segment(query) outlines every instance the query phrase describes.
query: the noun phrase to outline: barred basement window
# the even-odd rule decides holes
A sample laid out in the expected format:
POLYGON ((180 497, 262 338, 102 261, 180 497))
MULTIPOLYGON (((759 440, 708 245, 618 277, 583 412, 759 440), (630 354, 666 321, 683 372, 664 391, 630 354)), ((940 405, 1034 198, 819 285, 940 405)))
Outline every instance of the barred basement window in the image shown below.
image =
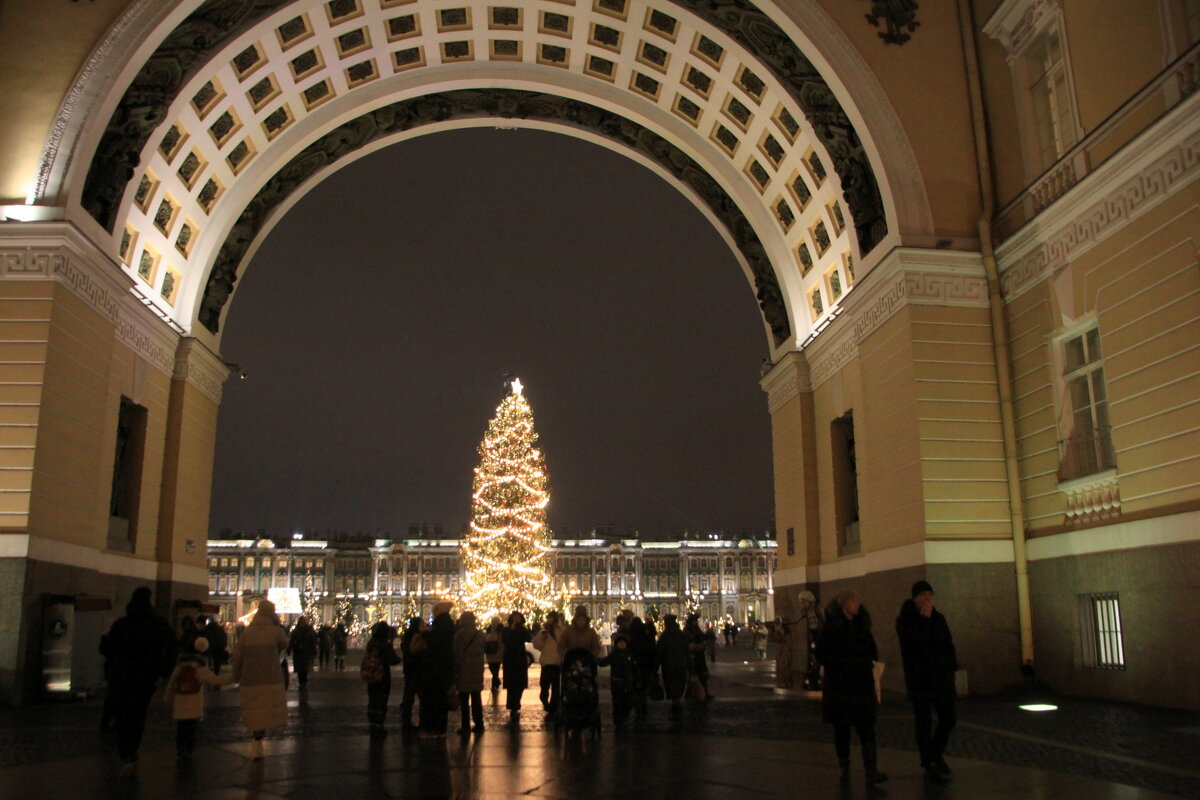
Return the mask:
POLYGON ((1087 667, 1099 669, 1126 669, 1118 593, 1079 595, 1083 665, 1087 667))

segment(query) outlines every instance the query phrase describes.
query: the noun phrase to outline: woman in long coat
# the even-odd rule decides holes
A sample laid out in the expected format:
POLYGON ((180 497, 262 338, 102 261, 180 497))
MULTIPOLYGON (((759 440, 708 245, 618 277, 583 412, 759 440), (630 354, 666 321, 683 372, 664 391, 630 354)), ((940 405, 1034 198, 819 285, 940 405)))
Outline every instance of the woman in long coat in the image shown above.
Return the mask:
POLYGON ((816 656, 825 669, 822 708, 824 721, 834 725, 835 747, 844 782, 849 779, 850 731, 852 726, 858 731, 867 783, 872 785, 887 780, 887 776, 877 770, 875 728, 878 702, 875 689, 874 664, 877 659, 877 647, 871 631, 870 617, 856 592, 843 589, 827 607, 825 621, 818 640, 816 656))
POLYGON ((285 689, 280 668, 280 656, 288 647, 289 637, 276 616, 274 602, 262 600, 254 617, 236 644, 232 664, 233 679, 239 684, 239 697, 243 721, 252 732, 254 739, 251 749, 251 757, 256 760, 263 757, 262 740, 267 729, 286 726, 287 720, 287 706, 285 689))
POLYGON ((470 733, 472 718, 476 734, 484 731, 483 721, 482 694, 484 683, 484 655, 485 634, 477 628, 475 614, 465 610, 458 619, 453 642, 455 681, 460 700, 461 722, 458 734, 470 733))
POLYGON ((662 677, 665 696, 672 701, 672 714, 678 714, 682 712, 680 700, 687 686, 689 659, 688 638, 680 629, 675 615, 669 614, 663 618, 664 629, 658 640, 656 652, 658 662, 661 666, 662 677))
POLYGON ((508 622, 501 635, 503 647, 503 685, 506 690, 506 706, 510 712, 510 726, 518 727, 522 695, 528 684, 529 659, 524 645, 532 639, 529 629, 525 627, 525 616, 519 611, 513 611, 508 618, 508 622))

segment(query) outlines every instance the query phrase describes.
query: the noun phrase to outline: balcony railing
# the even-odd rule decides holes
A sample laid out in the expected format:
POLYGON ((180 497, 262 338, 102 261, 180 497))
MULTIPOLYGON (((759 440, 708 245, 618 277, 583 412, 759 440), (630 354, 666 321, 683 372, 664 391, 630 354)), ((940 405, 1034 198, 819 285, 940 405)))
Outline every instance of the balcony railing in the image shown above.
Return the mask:
POLYGON ((1110 426, 1103 426, 1090 431, 1074 435, 1059 441, 1060 461, 1058 476, 1060 482, 1095 474, 1115 468, 1116 464, 1110 426))

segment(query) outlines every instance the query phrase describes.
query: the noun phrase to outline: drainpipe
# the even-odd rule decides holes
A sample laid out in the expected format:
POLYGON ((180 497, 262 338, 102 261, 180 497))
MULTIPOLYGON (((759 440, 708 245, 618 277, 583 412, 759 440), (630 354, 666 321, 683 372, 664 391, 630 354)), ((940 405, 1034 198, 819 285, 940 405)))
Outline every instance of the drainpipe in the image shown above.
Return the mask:
POLYGON ((992 236, 992 220, 994 212, 994 195, 990 165, 990 156, 970 0, 958 0, 959 18, 972 117, 981 202, 981 213, 978 224, 981 253, 989 287, 989 307, 999 395, 1006 475, 1010 507, 1010 530, 1014 551, 1018 613, 1023 671, 1031 675, 1034 663, 1033 636, 1022 496, 1018 468, 1008 331, 992 236))

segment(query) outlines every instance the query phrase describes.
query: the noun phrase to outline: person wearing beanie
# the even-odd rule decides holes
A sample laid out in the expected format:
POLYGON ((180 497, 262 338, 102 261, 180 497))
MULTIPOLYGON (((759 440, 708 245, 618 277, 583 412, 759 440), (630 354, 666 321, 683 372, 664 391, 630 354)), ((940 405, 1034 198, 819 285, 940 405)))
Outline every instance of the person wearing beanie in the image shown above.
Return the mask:
POLYGON ((263 758, 263 739, 268 728, 284 727, 287 723, 287 707, 286 692, 280 668, 280 658, 288 646, 288 634, 278 620, 273 602, 263 599, 254 617, 238 641, 233 655, 232 670, 234 681, 240 684, 239 695, 242 719, 252 733, 251 758, 256 761, 263 758))
POLYGON ((958 667, 953 639, 946 618, 936 609, 933 587, 924 579, 912 584, 911 599, 904 601, 896 621, 907 691, 914 710, 917 743, 922 767, 931 782, 944 783, 952 771, 942 756, 956 722, 955 695, 955 672, 958 667), (933 713, 937 714, 937 727, 933 729, 933 713))
POLYGON ((598 665, 610 667, 610 689, 611 693, 614 725, 619 728, 624 727, 632 708, 634 689, 637 675, 629 645, 629 636, 621 631, 613 637, 611 650, 608 655, 597 660, 598 665))
POLYGON ((597 657, 601 656, 602 646, 599 634, 591 627, 587 606, 579 605, 570 624, 566 626, 559 635, 558 644, 559 652, 563 655, 576 648, 582 648, 588 650, 593 656, 597 657))
POLYGON ((135 772, 149 704, 159 679, 170 675, 175 659, 175 640, 170 624, 156 613, 151 600, 151 589, 143 586, 134 589, 126 609, 126 615, 115 621, 109 631, 101 640, 101 652, 106 660, 107 691, 111 696, 118 750, 122 765, 119 772, 122 777, 131 777, 135 772))
POLYGON ((191 651, 180 652, 175 667, 167 683, 165 698, 172 708, 172 716, 176 721, 176 738, 177 756, 181 759, 191 758, 195 747, 197 730, 204 711, 204 695, 201 690, 204 685, 227 685, 233 682, 232 675, 220 676, 209 669, 207 663, 208 639, 201 636, 193 639, 191 651))

